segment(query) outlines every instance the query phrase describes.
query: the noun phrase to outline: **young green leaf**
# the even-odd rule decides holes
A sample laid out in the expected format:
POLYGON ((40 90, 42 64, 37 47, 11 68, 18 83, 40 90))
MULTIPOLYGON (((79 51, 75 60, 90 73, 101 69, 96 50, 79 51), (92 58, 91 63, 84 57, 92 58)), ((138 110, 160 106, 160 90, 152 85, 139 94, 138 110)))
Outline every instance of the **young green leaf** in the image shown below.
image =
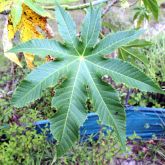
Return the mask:
POLYGON ((149 20, 149 15, 150 17, 148 9, 146 7, 142 6, 141 7, 137 7, 134 9, 136 12, 133 18, 134 22, 136 19, 136 27, 139 28, 144 21, 145 20, 149 20))
POLYGON ((125 61, 130 60, 131 63, 134 64, 135 64, 136 60, 140 61, 147 66, 149 62, 147 58, 144 54, 140 52, 138 48, 142 48, 147 46, 151 46, 152 44, 151 42, 147 41, 142 39, 142 40, 137 39, 133 41, 124 46, 122 46, 122 47, 118 49, 118 57, 123 60, 125 61))
MULTIPOLYGON (((112 127, 116 133, 118 139, 121 143, 123 148, 125 148, 126 133, 125 132, 125 114, 124 109, 121 104, 116 90, 102 80, 102 77, 106 74, 112 77, 113 80, 118 83, 123 83, 132 88, 138 88, 144 91, 163 93, 159 87, 148 77, 137 68, 127 62, 116 59, 105 58, 105 56, 111 53, 116 49, 126 45, 130 42, 135 40, 144 31, 140 30, 123 31, 111 34, 104 38, 94 47, 98 33, 96 29, 97 36, 96 34, 88 35, 83 34, 82 41, 76 37, 75 24, 68 13, 58 5, 56 11, 57 20, 59 24, 59 31, 65 41, 65 48, 62 44, 52 40, 33 40, 19 45, 12 49, 11 52, 20 52, 20 51, 33 53, 45 57, 47 52, 55 57, 58 57, 56 61, 45 64, 40 66, 29 74, 18 87, 14 93, 12 101, 16 107, 23 107, 41 97, 44 89, 54 86, 55 88, 55 95, 52 100, 52 107, 56 107, 57 111, 52 119, 50 120, 51 124, 51 131, 54 137, 57 141, 57 155, 60 156, 66 152, 78 140, 79 134, 79 129, 85 120, 87 116, 86 106, 87 96, 91 99, 93 108, 98 115, 101 123, 112 127), (86 46, 90 46, 93 47, 86 51, 86 46), (84 50, 77 49, 77 41, 78 45, 84 50), (85 47, 81 45, 87 43, 85 47)), ((86 21, 97 9, 90 9, 86 21)), ((83 25, 84 31, 91 31, 87 28, 90 26, 83 25)), ((95 17, 98 17, 97 13, 95 12, 95 17)))
POLYGON ((131 59, 134 59, 134 63, 136 59, 140 61, 146 65, 146 67, 149 62, 147 58, 144 54, 140 54, 142 53, 140 52, 136 49, 133 49, 125 47, 121 47, 119 50, 119 58, 125 60, 127 60, 129 56, 131 59))
POLYGON ((157 1, 158 0, 143 0, 143 2, 146 8, 148 8, 152 13, 156 20, 158 20, 159 11, 159 7, 157 1))

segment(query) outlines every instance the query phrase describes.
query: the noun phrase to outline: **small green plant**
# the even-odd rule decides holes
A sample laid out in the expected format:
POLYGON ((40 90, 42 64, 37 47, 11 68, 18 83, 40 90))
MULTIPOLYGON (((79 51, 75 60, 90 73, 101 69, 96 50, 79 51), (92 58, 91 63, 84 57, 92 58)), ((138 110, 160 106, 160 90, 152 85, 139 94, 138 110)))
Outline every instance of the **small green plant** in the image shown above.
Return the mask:
POLYGON ((144 21, 145 20, 149 20, 149 16, 150 16, 148 11, 145 7, 141 6, 142 7, 136 7, 134 10, 136 11, 133 19, 134 21, 137 20, 137 25, 135 26, 140 27, 144 21))
POLYGON ((149 70, 145 69, 145 72, 149 75, 155 79, 159 82, 165 82, 165 33, 161 33, 153 38, 152 39, 154 43, 150 48, 144 51, 144 52, 147 56, 147 57, 149 60, 149 68, 150 68, 149 70))
POLYGON ((144 21, 145 20, 149 21, 151 13, 150 15, 151 12, 152 14, 156 21, 157 19, 158 21, 159 11, 159 6, 157 2, 157 0, 142 0, 141 2, 140 0, 140 5, 138 6, 133 10, 137 11, 135 12, 133 20, 136 20, 137 22, 136 27, 138 27, 139 28, 142 24, 144 21))
POLYGON ((159 12, 159 6, 157 0, 151 0, 153 1, 149 0, 142 0, 145 7, 147 9, 151 12, 156 20, 158 20, 159 12))
MULTIPOLYGON (((139 67, 144 70, 145 73, 150 77, 151 77, 157 81, 164 90, 165 74, 165 34, 163 33, 151 38, 149 37, 148 39, 153 43, 151 47, 148 47, 143 50, 142 49, 142 54, 144 54, 147 58, 149 62, 148 63, 147 67, 139 63, 138 64, 139 67)), ((148 94, 135 90, 131 92, 129 102, 130 105, 136 105, 153 107, 157 107, 164 108, 165 106, 165 99, 164 95, 158 94, 148 94)))
POLYGON ((12 102, 16 107, 22 107, 33 102, 41 97, 44 90, 49 87, 54 87, 55 94, 52 100, 52 107, 56 107, 57 111, 54 116, 50 121, 51 125, 51 131, 57 141, 57 156, 61 156, 63 154, 78 140, 79 134, 78 134, 80 126, 82 126, 87 116, 88 110, 86 103, 90 98, 93 109, 99 117, 102 125, 112 126, 123 149, 125 149, 125 142, 126 138, 125 127, 125 111, 121 104, 117 91, 109 84, 103 81, 102 77, 106 74, 111 76, 116 83, 123 83, 128 86, 134 88, 138 88, 143 91, 156 92, 162 93, 161 89, 148 77, 142 72, 134 66, 127 62, 123 62, 122 60, 109 58, 107 55, 111 53, 116 49, 136 39, 139 35, 143 33, 143 30, 138 30, 122 31, 108 35, 100 41, 98 37, 101 27, 101 9, 90 7, 85 18, 81 30, 81 36, 77 38, 76 25, 68 13, 64 9, 57 5, 56 10, 56 17, 58 24, 58 28, 64 42, 58 42, 54 40, 50 40, 46 39, 40 40, 35 39, 21 44, 10 50, 12 52, 21 52, 32 53, 43 58, 48 55, 55 57, 55 61, 44 64, 40 66, 29 74, 21 83, 13 95, 12 102))
POLYGON ((4 130, 0 130, 0 135, 1 139, 0 144, 0 164, 10 165, 11 164, 15 165, 22 164, 30 165, 31 164, 36 164, 36 162, 39 162, 43 155, 46 147, 48 144, 45 139, 45 136, 38 134, 36 134, 36 131, 31 129, 26 129, 22 126, 18 126, 17 124, 12 124, 14 125, 10 125, 10 128, 4 128, 4 130), (4 140, 3 139, 4 136, 4 140))
POLYGON ((66 153, 63 157, 56 159, 58 160, 54 163, 59 165, 62 163, 65 165, 85 164, 107 164, 111 164, 114 158, 121 154, 122 152, 121 148, 119 147, 120 145, 116 137, 112 131, 107 131, 105 137, 105 135, 102 131, 104 130, 101 130, 99 134, 99 137, 97 141, 96 141, 92 138, 96 135, 91 135, 88 139, 87 141, 84 141, 75 145, 72 148, 69 153, 66 153))

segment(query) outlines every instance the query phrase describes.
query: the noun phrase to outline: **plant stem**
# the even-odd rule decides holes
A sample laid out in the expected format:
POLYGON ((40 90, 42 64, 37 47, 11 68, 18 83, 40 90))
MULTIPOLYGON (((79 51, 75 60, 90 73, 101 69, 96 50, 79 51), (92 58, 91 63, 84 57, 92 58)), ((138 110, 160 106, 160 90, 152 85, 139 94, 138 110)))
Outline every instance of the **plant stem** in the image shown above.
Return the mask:
POLYGON ((102 17, 108 13, 110 9, 114 4, 118 3, 119 0, 113 0, 109 2, 109 3, 105 9, 102 14, 102 17))
POLYGON ((51 165, 54 165, 56 161, 57 160, 56 155, 55 155, 52 162, 51 161, 51 165))
POLYGON ((131 88, 130 91, 128 88, 127 94, 125 100, 125 105, 128 106, 128 102, 131 94, 132 92, 131 88))
MULTIPOLYGON (((74 6, 62 5, 62 7, 63 7, 67 10, 78 10, 86 8, 90 6, 90 4, 95 5, 97 5, 103 3, 108 2, 108 0, 97 0, 91 3, 87 3, 74 6)), ((43 6, 43 8, 49 10, 54 10, 52 11, 56 10, 54 8, 56 7, 52 6, 43 6)))

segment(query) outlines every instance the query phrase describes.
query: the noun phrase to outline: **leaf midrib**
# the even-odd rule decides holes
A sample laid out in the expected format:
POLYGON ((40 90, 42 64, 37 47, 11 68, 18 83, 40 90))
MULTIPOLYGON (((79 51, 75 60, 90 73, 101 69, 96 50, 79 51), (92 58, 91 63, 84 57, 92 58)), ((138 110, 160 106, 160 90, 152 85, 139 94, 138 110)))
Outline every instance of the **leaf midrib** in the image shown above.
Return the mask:
MULTIPOLYGON (((31 53, 31 52, 28 52, 28 50, 44 50, 44 51, 49 51, 52 52, 53 54, 50 55, 55 55, 57 53, 65 55, 74 56, 70 54, 65 53, 60 51, 56 51, 56 52, 51 49, 46 49, 46 48, 36 48, 34 47, 34 48, 33 47, 30 47, 30 48, 17 48, 17 49, 15 49, 18 52, 18 51, 24 51, 25 52, 25 50, 27 50, 27 52, 26 53, 31 53)), ((55 48, 54 50, 56 50, 55 48)), ((34 55, 35 53, 33 53, 34 55)), ((14 49, 13 49, 14 50, 14 49)), ((14 52, 14 51, 13 51, 14 52)), ((41 54, 42 54, 42 53, 41 54)))
POLYGON ((65 132, 65 131, 67 123, 69 112, 70 114, 71 107, 70 109, 72 99, 73 97, 74 90, 76 85, 77 80, 79 73, 78 75, 80 68, 80 63, 82 62, 79 62, 79 63, 76 75, 75 80, 74 78, 74 83, 72 89, 70 100, 67 113, 65 120, 66 119, 64 124, 61 136, 60 140, 61 142, 61 138, 62 140, 65 132))

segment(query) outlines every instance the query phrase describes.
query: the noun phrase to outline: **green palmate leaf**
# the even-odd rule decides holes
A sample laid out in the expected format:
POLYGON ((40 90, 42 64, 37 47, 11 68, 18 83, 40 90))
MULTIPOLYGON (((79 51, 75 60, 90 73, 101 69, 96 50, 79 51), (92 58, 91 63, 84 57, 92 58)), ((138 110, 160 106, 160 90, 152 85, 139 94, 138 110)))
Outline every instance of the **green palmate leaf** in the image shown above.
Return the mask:
POLYGON ((31 40, 27 42, 21 44, 16 47, 13 48, 9 51, 16 52, 14 53, 19 52, 31 53, 37 55, 41 57, 47 57, 45 56, 50 55, 56 57, 60 57, 60 58, 67 55, 71 53, 71 51, 67 50, 63 45, 59 43, 54 40, 44 39, 35 39, 31 40))
MULTIPOLYGON (((65 42, 65 46, 53 40, 34 40, 23 43, 10 50, 12 52, 26 52, 33 53, 42 57, 44 57, 48 54, 58 58, 56 61, 47 63, 40 66, 29 74, 20 84, 14 93, 12 100, 12 103, 17 107, 21 107, 25 106, 41 97, 43 92, 46 88, 54 86, 55 94, 52 100, 52 107, 56 107, 57 111, 54 116, 50 121, 51 125, 51 131, 54 137, 57 141, 57 155, 60 156, 64 153, 78 140, 80 127, 86 119, 88 110, 86 104, 89 96, 91 100, 92 106, 99 117, 101 123, 112 127, 116 133, 118 139, 121 143, 123 148, 125 148, 126 133, 125 132, 125 114, 124 109, 121 104, 116 90, 102 80, 102 77, 106 74, 112 77, 113 80, 118 83, 123 83, 132 88, 138 88, 144 91, 157 92, 162 92, 160 88, 147 76, 129 63, 116 59, 105 58, 106 55, 136 39, 142 32, 141 30, 124 31, 111 34, 106 37, 94 46, 98 37, 98 29, 95 31, 97 34, 82 34, 81 39, 77 39, 76 36, 75 24, 69 15, 59 6, 56 7, 56 15, 59 25, 59 30, 65 42), (77 42, 82 49, 77 49, 77 42), (86 47, 90 48, 86 52, 86 47)), ((98 9, 90 8, 84 22, 82 29, 90 32, 88 19, 92 16, 99 26, 100 19, 97 12, 98 9)), ((91 27, 96 27, 92 23, 91 27)))
POLYGON ((22 12, 22 2, 23 4, 22 0, 19 0, 15 2, 12 7, 11 12, 11 16, 13 17, 11 17, 14 27, 16 27, 20 21, 21 20, 22 12))
POLYGON ((86 48, 93 47, 95 46, 96 42, 97 42, 101 27, 101 12, 100 8, 93 9, 95 8, 90 7, 84 20, 84 22, 82 26, 81 32, 81 36, 85 49, 83 50, 86 50, 86 48))
POLYGON ((158 0, 143 0, 145 7, 149 9, 152 13, 156 20, 158 19, 159 11, 159 7, 157 1, 158 0))

